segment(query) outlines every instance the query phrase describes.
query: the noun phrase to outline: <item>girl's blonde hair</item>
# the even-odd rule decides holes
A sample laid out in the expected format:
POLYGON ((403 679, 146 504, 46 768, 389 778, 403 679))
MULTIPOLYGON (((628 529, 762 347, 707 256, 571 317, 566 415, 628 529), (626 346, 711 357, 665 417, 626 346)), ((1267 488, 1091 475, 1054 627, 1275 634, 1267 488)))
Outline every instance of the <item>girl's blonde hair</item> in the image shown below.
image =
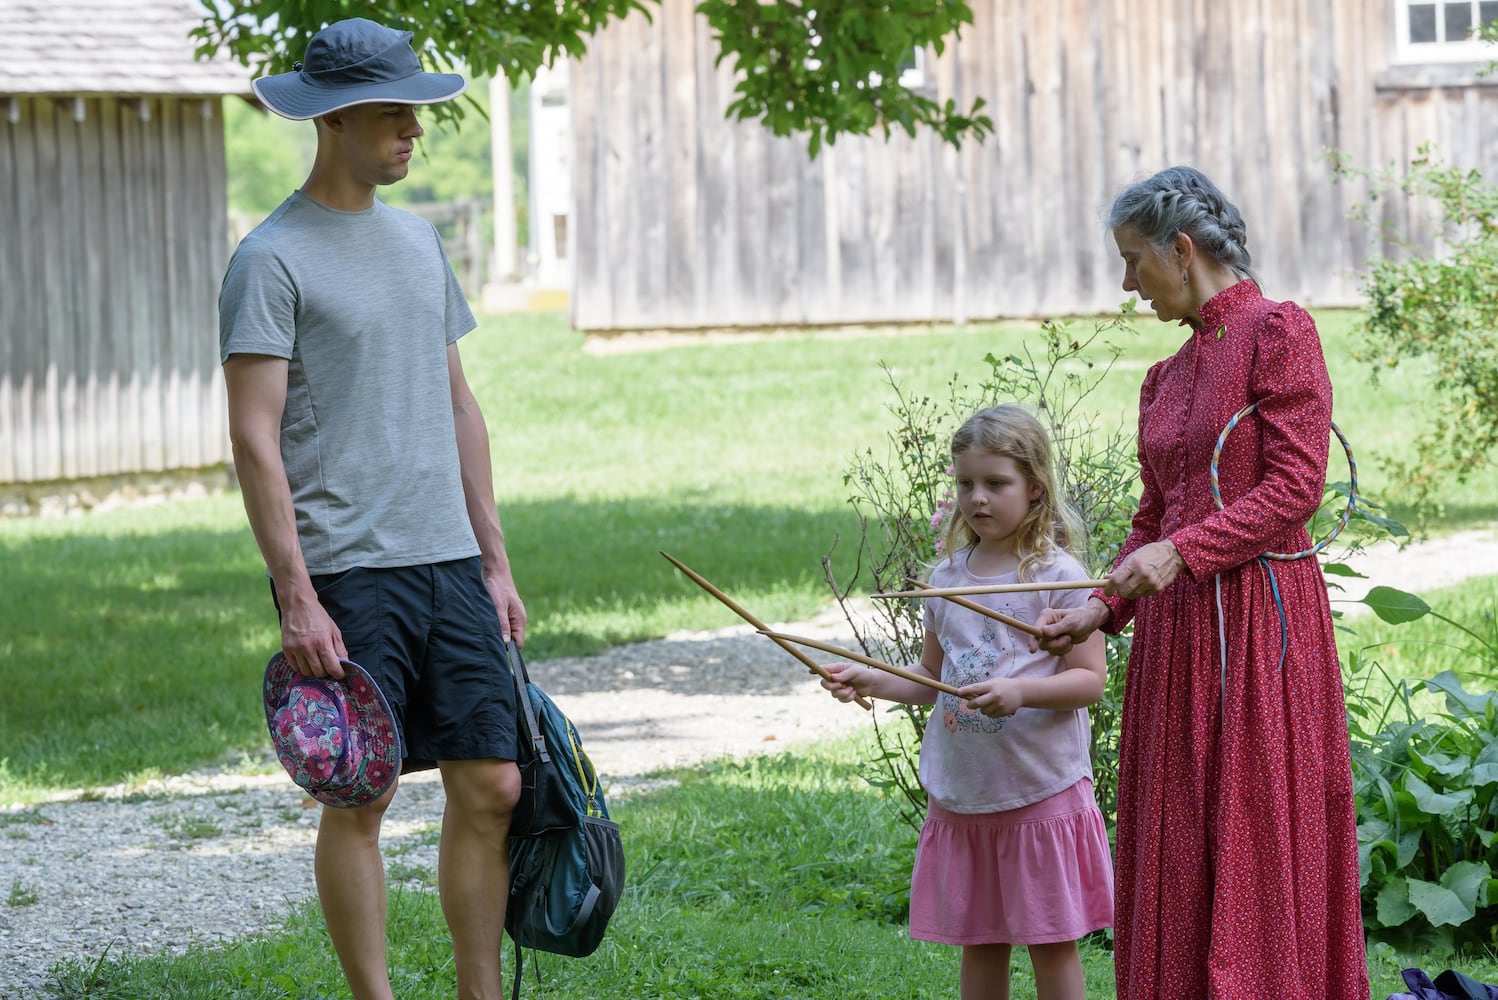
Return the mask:
MULTIPOLYGON (((1059 549, 1077 556, 1085 544, 1085 531, 1080 518, 1062 494, 1052 446, 1047 430, 1029 411, 1016 404, 1003 404, 978 411, 964 422, 952 438, 950 452, 953 459, 971 450, 1009 457, 1015 462, 1027 483, 1039 487, 1040 493, 1016 531, 1016 550, 1020 557, 1019 578, 1027 581, 1030 569, 1050 565, 1059 549)), ((949 558, 978 541, 977 536, 954 504, 943 533, 943 550, 949 558)))

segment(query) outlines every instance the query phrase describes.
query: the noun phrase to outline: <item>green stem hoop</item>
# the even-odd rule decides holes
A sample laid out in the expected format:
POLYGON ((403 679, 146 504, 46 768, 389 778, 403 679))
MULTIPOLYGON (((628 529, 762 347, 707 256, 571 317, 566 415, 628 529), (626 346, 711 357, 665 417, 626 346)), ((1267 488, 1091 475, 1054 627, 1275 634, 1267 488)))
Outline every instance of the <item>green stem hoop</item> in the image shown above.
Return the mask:
MULTIPOLYGON (((1349 466, 1350 484, 1347 502, 1338 523, 1326 537, 1309 548, 1295 553, 1264 553, 1262 558, 1279 561, 1292 561, 1317 554, 1333 540, 1347 524, 1356 501, 1357 493, 1357 469, 1350 443, 1335 422, 1331 422, 1330 427, 1344 449, 1349 466)), ((1213 452, 1210 465, 1210 484, 1217 508, 1222 509, 1224 505, 1219 486, 1218 464, 1222 448, 1229 434, 1241 420, 1256 409, 1257 403, 1251 403, 1231 418, 1220 434, 1213 452)))

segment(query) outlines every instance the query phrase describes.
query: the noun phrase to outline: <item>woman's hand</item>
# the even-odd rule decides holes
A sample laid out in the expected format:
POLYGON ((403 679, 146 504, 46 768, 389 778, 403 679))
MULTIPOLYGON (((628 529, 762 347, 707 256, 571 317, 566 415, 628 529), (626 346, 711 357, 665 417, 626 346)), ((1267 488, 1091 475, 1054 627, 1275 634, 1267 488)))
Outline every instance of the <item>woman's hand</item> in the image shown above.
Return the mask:
POLYGON ((1042 634, 1039 638, 1031 638, 1031 651, 1041 650, 1059 656, 1065 656, 1076 646, 1084 642, 1092 633, 1105 624, 1111 616, 1111 611, 1106 604, 1094 597, 1081 607, 1067 610, 1043 609, 1037 624, 1042 634))
POLYGON ((850 702, 857 696, 869 696, 874 670, 863 666, 844 662, 834 662, 823 665, 830 678, 821 679, 820 684, 839 701, 850 702))
POLYGON ((1134 551, 1109 574, 1104 590, 1109 596, 1117 594, 1130 600, 1151 595, 1168 587, 1185 567, 1185 563, 1173 543, 1169 539, 1145 544, 1134 551))
POLYGON ((990 717, 1005 717, 1014 715, 1024 704, 1021 686, 1014 678, 997 677, 963 687, 958 693, 966 702, 967 707, 990 717))

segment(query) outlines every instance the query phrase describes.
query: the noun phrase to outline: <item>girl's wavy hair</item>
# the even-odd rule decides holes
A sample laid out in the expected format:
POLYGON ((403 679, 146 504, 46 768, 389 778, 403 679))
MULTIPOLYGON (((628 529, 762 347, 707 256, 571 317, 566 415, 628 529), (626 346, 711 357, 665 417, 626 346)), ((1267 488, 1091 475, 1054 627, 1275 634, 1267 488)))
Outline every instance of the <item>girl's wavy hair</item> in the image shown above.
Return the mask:
POLYGON ((1157 254, 1163 254, 1178 233, 1185 233, 1210 258, 1230 268, 1241 277, 1257 280, 1247 246, 1247 226, 1239 210, 1205 174, 1193 167, 1175 165, 1124 189, 1115 199, 1106 217, 1109 230, 1127 226, 1133 228, 1153 246, 1157 254))
MULTIPOLYGON (((983 409, 969 417, 953 436, 950 449, 952 460, 967 452, 976 451, 1012 458, 1027 482, 1040 488, 1040 493, 1016 531, 1016 550, 1020 557, 1019 579, 1029 580, 1029 570, 1052 564, 1059 549, 1077 557, 1085 543, 1085 527, 1061 490, 1054 451, 1046 429, 1035 416, 1018 404, 1009 403, 983 409)), ((949 559, 979 539, 955 505, 943 531, 943 551, 949 559)))

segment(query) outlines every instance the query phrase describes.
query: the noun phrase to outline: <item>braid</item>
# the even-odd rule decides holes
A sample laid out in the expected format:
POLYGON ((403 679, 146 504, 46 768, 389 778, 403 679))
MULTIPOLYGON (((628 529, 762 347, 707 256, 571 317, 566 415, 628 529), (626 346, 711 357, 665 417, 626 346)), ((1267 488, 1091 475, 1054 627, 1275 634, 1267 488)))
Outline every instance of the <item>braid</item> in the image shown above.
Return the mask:
POLYGON ((1247 227, 1242 215, 1207 176, 1192 167, 1176 166, 1162 171, 1125 189, 1113 203, 1108 220, 1110 229, 1127 225, 1137 230, 1162 253, 1178 233, 1186 233, 1200 249, 1217 262, 1248 278, 1254 278, 1247 242, 1247 227))

